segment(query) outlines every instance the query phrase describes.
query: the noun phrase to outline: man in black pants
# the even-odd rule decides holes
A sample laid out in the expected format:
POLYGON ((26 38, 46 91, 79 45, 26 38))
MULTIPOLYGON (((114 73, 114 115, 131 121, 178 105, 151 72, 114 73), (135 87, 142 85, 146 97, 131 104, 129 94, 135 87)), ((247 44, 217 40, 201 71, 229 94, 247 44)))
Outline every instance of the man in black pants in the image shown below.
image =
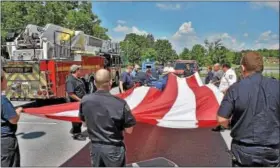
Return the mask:
POLYGON ((241 58, 242 75, 244 79, 230 86, 226 93, 219 109, 217 119, 220 125, 226 128, 231 127, 231 132, 232 142, 231 146, 232 158, 232 166, 237 167, 241 166, 252 167, 268 167, 279 166, 280 160, 280 132, 279 128, 280 122, 280 103, 279 99, 280 95, 279 88, 279 80, 269 78, 262 75, 263 67, 263 60, 262 56, 255 52, 248 52, 241 58))
MULTIPOLYGON (((70 68, 70 72, 71 74, 67 77, 66 84, 66 91, 68 96, 67 97, 68 102, 76 102, 81 101, 82 97, 86 94, 86 90, 84 82, 79 78, 80 74, 80 69, 81 67, 77 65, 72 65, 70 68)), ((70 131, 71 134, 73 134, 73 138, 76 140, 86 140, 86 138, 81 132, 82 123, 80 123, 72 122, 72 128, 70 131)))
MULTIPOLYGON (((21 107, 16 109, 15 110, 13 106, 11 103, 6 97, 5 95, 1 95, 1 167, 20 167, 20 154, 18 142, 17 138, 15 134, 17 130, 17 122, 19 121, 20 115, 23 109, 21 107)), ((7 82, 3 71, 2 69, 1 76, 1 87, 2 91, 6 89, 7 87, 7 82)))
POLYGON ((124 167, 126 164, 126 152, 125 145, 123 141, 124 138, 123 133, 124 132, 131 134, 133 130, 133 127, 136 123, 136 121, 130 110, 130 109, 125 100, 119 98, 115 96, 110 94, 110 91, 112 83, 109 71, 103 69, 96 71, 95 79, 95 83, 97 90, 95 93, 87 95, 82 99, 80 106, 80 113, 79 113, 81 120, 85 122, 87 126, 87 130, 91 141, 91 148, 90 152, 91 158, 91 162, 93 167, 124 167))

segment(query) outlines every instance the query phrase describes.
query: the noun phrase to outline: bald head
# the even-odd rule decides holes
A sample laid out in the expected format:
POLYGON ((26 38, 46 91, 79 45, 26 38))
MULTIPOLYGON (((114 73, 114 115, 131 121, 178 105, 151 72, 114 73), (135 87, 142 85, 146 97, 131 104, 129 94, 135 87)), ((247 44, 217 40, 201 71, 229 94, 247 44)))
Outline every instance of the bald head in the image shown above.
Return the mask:
POLYGON ((220 70, 220 65, 221 64, 217 63, 215 64, 214 65, 214 71, 216 71, 220 70))
POLYGON ((112 88, 111 87, 111 79, 110 72, 108 70, 104 69, 101 69, 97 71, 95 75, 95 84, 97 88, 108 89, 112 88))

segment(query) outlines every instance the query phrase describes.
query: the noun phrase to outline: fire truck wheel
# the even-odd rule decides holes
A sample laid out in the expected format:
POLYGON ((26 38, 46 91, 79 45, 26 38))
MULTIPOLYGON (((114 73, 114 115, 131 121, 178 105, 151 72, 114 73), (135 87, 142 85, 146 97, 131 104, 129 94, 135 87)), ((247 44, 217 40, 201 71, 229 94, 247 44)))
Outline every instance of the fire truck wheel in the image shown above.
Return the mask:
POLYGON ((96 90, 96 86, 94 84, 94 78, 91 78, 89 81, 88 85, 89 89, 88 87, 89 93, 94 93, 96 90))

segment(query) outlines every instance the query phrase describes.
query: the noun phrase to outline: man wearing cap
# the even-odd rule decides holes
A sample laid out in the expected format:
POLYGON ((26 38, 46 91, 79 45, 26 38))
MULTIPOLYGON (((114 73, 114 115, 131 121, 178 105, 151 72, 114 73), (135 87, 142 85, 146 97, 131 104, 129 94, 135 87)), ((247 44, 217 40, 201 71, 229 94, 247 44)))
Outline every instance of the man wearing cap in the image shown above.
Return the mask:
MULTIPOLYGON (((86 90, 84 82, 79 78, 80 76, 80 70, 81 66, 76 65, 72 65, 70 68, 70 75, 67 77, 66 84, 67 101, 70 102, 77 102, 81 101, 81 100, 86 93, 86 90)), ((80 123, 72 122, 72 128, 70 131, 71 134, 73 134, 73 138, 76 140, 86 140, 86 137, 81 134, 81 131, 82 123, 80 123)))

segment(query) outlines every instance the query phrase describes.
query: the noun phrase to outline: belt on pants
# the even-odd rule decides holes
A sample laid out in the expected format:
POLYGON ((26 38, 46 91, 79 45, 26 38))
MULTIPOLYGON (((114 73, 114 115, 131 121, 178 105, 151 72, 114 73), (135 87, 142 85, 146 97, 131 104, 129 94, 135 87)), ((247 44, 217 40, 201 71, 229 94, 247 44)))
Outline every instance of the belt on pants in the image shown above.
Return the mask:
POLYGON ((252 144, 245 143, 237 140, 235 140, 233 138, 232 142, 233 144, 242 145, 240 146, 255 147, 268 147, 274 149, 279 149, 280 145, 279 144, 273 145, 266 145, 252 144))
POLYGON ((96 144, 107 145, 118 146, 122 147, 120 146, 125 146, 123 142, 118 143, 116 142, 111 142, 97 141, 92 141, 91 140, 92 144, 96 144))

